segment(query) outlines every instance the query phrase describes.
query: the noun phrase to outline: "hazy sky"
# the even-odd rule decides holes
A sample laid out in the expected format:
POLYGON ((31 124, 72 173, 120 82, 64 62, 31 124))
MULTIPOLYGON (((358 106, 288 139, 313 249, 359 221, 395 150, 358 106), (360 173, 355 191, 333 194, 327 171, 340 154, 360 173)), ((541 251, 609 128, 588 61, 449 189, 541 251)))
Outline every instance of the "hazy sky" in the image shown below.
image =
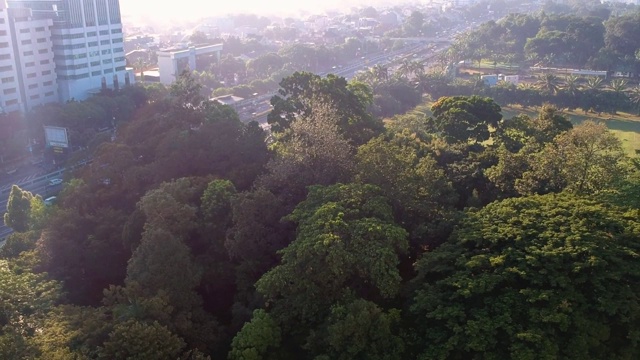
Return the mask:
POLYGON ((245 13, 268 14, 280 14, 285 15, 303 10, 314 12, 322 10, 348 7, 358 4, 365 4, 380 3, 380 0, 261 0, 176 0, 172 1, 144 0, 120 0, 122 15, 143 16, 160 20, 195 18, 241 12, 245 13))

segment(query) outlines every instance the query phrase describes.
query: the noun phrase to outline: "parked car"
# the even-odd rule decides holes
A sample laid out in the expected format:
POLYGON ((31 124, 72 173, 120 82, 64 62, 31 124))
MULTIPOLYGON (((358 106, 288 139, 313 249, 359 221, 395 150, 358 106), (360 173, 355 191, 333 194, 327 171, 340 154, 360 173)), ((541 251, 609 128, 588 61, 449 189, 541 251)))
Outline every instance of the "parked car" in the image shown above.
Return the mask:
POLYGON ((50 179, 49 181, 49 185, 52 186, 58 185, 62 183, 63 181, 63 180, 59 178, 54 178, 56 179, 50 179))
POLYGON ((56 202, 57 198, 55 195, 44 200, 44 204, 47 205, 52 205, 56 202))

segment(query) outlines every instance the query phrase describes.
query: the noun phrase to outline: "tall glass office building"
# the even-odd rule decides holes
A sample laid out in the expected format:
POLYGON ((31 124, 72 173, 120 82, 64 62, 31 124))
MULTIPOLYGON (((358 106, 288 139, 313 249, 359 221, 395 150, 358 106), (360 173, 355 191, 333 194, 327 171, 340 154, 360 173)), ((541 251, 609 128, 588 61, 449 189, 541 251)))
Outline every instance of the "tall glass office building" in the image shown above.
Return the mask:
POLYGON ((129 82, 129 76, 125 68, 125 58, 119 0, 7 0, 9 8, 31 8, 34 19, 53 19, 52 39, 58 86, 58 93, 61 101, 66 101, 71 99, 82 100, 104 87, 115 88, 129 82))

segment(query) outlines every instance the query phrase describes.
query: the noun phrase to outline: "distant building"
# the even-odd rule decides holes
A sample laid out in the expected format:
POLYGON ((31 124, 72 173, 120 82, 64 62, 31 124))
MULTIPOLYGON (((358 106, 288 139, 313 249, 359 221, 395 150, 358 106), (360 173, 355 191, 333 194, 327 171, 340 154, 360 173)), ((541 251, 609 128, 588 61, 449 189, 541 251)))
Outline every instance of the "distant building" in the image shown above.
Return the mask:
POLYGON ((217 44, 200 47, 192 47, 185 49, 165 49, 157 52, 158 58, 158 64, 160 76, 160 82, 167 85, 172 84, 184 70, 199 70, 197 67, 197 57, 202 56, 208 56, 214 53, 218 60, 220 59, 220 55, 223 48, 223 44, 217 44))
POLYGON ((491 87, 495 86, 498 82, 499 80, 499 76, 497 75, 482 75, 481 78, 482 81, 487 85, 491 87))
POLYGON ((244 100, 244 98, 236 96, 229 94, 230 95, 226 95, 212 98, 211 100, 219 103, 223 105, 227 105, 233 107, 237 112, 237 104, 240 102, 244 100))
POLYGON ((500 80, 517 86, 519 83, 519 75, 501 75, 500 78, 500 80))
POLYGON ((32 10, 34 19, 47 19, 53 22, 51 39, 53 44, 59 99, 64 102, 71 99, 82 100, 104 88, 116 88, 132 82, 131 72, 126 70, 119 0, 8 0, 9 8, 28 8, 32 10))

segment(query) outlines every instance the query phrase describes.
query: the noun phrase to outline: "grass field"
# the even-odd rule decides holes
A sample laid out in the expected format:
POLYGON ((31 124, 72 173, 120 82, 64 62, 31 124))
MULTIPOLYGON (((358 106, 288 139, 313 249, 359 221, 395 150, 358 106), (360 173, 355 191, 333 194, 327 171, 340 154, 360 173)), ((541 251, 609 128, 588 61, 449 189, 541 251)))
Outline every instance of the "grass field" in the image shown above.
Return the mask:
MULTIPOLYGON (((614 133, 622 142, 623 147, 628 156, 636 157, 636 150, 640 150, 640 117, 636 115, 627 113, 620 112, 615 115, 603 114, 599 116, 596 114, 585 114, 580 111, 564 111, 563 113, 572 123, 577 124, 587 120, 591 120, 604 123, 612 133, 614 133)), ((532 117, 537 115, 537 109, 530 108, 526 109, 518 106, 510 107, 502 107, 503 116, 508 119, 518 114, 526 114, 532 117)))
MULTIPOLYGON (((585 114, 580 111, 564 111, 563 114, 575 125, 587 120, 591 120, 604 123, 612 133, 613 133, 621 140, 623 148, 628 156, 637 157, 636 150, 640 150, 640 116, 632 114, 621 112, 615 115, 603 114, 599 116, 596 114, 585 114)), ((536 117, 538 114, 538 108, 525 108, 518 106, 503 106, 502 109, 503 118, 508 119, 519 114, 525 114, 531 117, 536 117)), ((433 103, 429 102, 419 108, 430 116, 431 112, 427 110, 433 103)))

